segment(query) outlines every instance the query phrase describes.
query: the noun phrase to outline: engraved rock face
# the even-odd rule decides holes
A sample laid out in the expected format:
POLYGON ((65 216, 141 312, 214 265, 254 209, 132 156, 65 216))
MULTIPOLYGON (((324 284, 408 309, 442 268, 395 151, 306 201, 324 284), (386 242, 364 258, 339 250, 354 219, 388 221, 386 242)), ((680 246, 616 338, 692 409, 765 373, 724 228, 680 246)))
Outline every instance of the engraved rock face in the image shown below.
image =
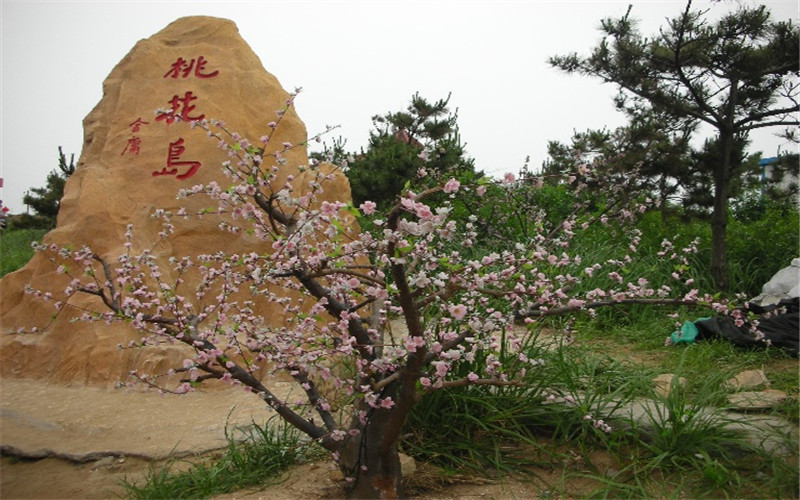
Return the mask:
MULTIPOLYGON (((285 108, 290 95, 264 67, 230 20, 201 16, 181 18, 148 39, 139 41, 103 82, 103 98, 84 120, 84 144, 76 171, 67 181, 56 228, 45 236, 43 243, 79 249, 84 246, 111 262, 124 252, 126 226, 133 225, 132 252, 151 248, 154 256, 164 262, 171 256, 211 254, 221 250, 229 253, 270 252, 270 245, 245 232, 233 234, 218 230, 221 215, 209 215, 177 221, 175 233, 163 241, 158 236, 163 221, 151 216, 156 209, 175 211, 184 206, 189 213, 217 206, 206 197, 175 198, 178 190, 215 181, 222 187, 231 184, 220 165, 229 157, 203 130, 189 127, 189 121, 201 118, 223 120, 228 130, 237 132, 265 150, 265 155, 285 149, 283 143, 302 144, 308 139, 305 127, 292 108, 279 118, 275 112, 285 108), (269 142, 261 145, 259 138, 272 133, 269 142), (267 124, 280 121, 275 130, 267 124)), ((187 356, 180 348, 117 350, 117 345, 142 336, 125 325, 69 321, 82 313, 82 307, 100 311, 96 297, 75 295, 53 321, 54 307, 23 293, 26 283, 40 290, 64 290, 70 279, 39 253, 23 268, 0 281, 0 374, 8 377, 49 379, 55 382, 111 385, 126 378, 130 370, 165 370, 187 356)), ((280 167, 278 183, 308 163, 305 148, 297 147, 281 153, 286 162, 280 167)), ((350 188, 343 174, 334 172, 322 198, 350 201, 350 188)), ((272 319, 279 313, 274 305, 261 312, 272 319)))

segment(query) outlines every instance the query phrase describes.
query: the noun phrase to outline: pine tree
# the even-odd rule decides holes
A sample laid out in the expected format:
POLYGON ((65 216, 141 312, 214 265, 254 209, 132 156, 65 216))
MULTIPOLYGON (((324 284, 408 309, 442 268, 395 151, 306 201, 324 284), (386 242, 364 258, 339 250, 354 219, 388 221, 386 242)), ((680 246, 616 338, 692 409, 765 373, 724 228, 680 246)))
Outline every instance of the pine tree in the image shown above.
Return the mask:
POLYGON ((50 172, 47 176, 45 187, 31 188, 28 194, 24 196, 23 200, 25 204, 32 208, 38 217, 30 219, 27 223, 23 221, 21 225, 48 228, 54 227, 60 206, 60 201, 63 195, 66 180, 75 171, 74 154, 72 154, 68 164, 61 146, 58 146, 58 169, 50 172))
POLYGON ((725 240, 728 206, 735 180, 743 174, 742 164, 735 161, 736 143, 755 128, 800 125, 796 115, 800 108, 796 101, 800 93, 800 30, 790 22, 774 22, 765 6, 753 7, 741 6, 712 23, 707 17, 708 10, 696 11, 689 0, 683 13, 671 20, 652 37, 644 37, 639 33, 629 11, 621 19, 607 19, 602 22, 603 39, 588 57, 581 57, 576 54, 549 58, 550 64, 567 72, 593 76, 617 85, 621 91, 617 100, 620 107, 649 107, 659 114, 679 120, 690 120, 713 127, 717 133, 718 160, 712 170, 713 196, 711 273, 718 287, 725 290, 728 286, 725 240))

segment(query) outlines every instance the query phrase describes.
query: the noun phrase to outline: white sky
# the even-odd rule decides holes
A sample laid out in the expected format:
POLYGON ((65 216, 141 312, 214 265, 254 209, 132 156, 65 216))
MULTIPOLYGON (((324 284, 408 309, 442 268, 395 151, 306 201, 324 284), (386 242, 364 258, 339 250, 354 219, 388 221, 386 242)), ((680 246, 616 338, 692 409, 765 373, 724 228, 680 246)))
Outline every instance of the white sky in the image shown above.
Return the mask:
MULTIPOLYGON (((644 34, 654 34, 667 17, 676 17, 685 6, 685 2, 644 0, 550 1, 538 0, 426 1, 261 1, 257 2, 75 1, 0 0, 2 23, 1 175, 5 181, 0 198, 15 213, 26 210, 21 200, 27 188, 44 186, 47 173, 57 167, 57 147, 79 156, 83 137, 82 120, 102 97, 102 81, 138 40, 152 36, 177 18, 190 15, 207 15, 232 19, 263 64, 289 90, 303 86, 296 108, 311 134, 322 131, 327 123, 341 125, 331 138, 343 136, 350 151, 366 145, 373 115, 405 109, 415 91, 433 101, 452 92, 451 109, 458 108, 461 137, 479 169, 494 175, 518 171, 529 154, 532 168, 539 168, 546 157, 547 140, 568 141, 574 130, 622 126, 625 117, 613 110, 611 99, 617 88, 598 80, 564 74, 545 63, 549 56, 571 53, 588 54, 600 38, 599 23, 602 18, 622 16, 630 2, 644 34)), ((779 130, 767 128, 752 136, 751 152, 762 150, 767 157, 791 146, 773 135, 779 130)), ((798 0, 766 0, 775 19, 798 19, 798 0)), ((694 6, 720 12, 734 8, 737 0, 695 0, 694 6)))

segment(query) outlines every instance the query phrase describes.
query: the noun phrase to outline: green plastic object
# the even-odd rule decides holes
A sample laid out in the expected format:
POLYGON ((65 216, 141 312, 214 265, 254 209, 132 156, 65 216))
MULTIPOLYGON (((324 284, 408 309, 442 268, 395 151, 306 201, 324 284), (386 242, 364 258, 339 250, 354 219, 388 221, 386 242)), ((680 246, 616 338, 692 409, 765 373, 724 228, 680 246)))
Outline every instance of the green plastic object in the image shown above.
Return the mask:
MULTIPOLYGON (((698 330, 694 323, 695 322, 685 321, 679 330, 674 332, 670 335, 670 339, 673 344, 686 343, 693 343, 698 334, 698 330)), ((699 318, 695 321, 702 321, 709 318, 699 318)))

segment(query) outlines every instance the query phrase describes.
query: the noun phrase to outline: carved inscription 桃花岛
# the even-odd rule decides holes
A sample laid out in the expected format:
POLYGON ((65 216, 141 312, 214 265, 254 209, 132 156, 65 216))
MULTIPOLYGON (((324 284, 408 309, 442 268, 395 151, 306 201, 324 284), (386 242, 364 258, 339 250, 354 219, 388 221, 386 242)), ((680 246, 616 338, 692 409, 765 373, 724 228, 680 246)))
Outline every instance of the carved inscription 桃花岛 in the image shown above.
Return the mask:
MULTIPOLYGON (((188 122, 205 119, 205 114, 196 111, 198 97, 193 90, 181 89, 181 92, 176 93, 167 101, 168 107, 157 112, 156 121, 162 122, 168 126, 177 121, 188 122)), ((183 137, 169 139, 165 164, 161 170, 152 172, 153 177, 173 175, 179 180, 187 179, 195 174, 202 165, 200 161, 182 159, 182 155, 186 152, 186 146, 183 137)), ((167 72, 162 75, 164 79, 184 80, 191 78, 205 79, 217 77, 220 71, 209 67, 209 61, 203 56, 187 59, 180 57, 170 64, 167 72)), ((132 157, 138 156, 143 146, 141 138, 137 134, 141 126, 150 124, 139 117, 127 126, 132 130, 120 155, 132 157)))

